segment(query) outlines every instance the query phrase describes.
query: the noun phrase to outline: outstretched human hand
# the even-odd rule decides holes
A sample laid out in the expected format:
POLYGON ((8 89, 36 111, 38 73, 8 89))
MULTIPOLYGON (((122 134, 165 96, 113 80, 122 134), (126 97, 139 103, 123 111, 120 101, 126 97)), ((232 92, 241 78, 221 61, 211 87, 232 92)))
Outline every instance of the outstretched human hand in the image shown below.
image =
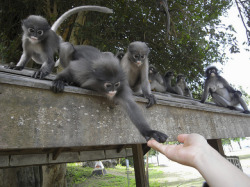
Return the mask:
POLYGON ((198 160, 196 159, 199 155, 204 153, 209 150, 207 149, 208 145, 206 139, 202 136, 198 134, 179 134, 177 138, 179 142, 184 144, 174 145, 163 145, 152 139, 147 142, 147 145, 160 152, 166 156, 170 159, 184 165, 195 167, 196 167, 198 160))

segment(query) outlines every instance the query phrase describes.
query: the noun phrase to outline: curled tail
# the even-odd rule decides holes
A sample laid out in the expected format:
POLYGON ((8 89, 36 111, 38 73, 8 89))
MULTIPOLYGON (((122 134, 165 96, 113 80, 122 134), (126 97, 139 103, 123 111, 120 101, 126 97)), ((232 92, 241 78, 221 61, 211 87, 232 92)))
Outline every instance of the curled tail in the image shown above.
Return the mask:
POLYGON ((66 12, 56 20, 56 22, 52 25, 51 30, 54 30, 52 31, 56 32, 58 28, 62 23, 63 21, 73 14, 77 13, 81 11, 94 11, 106 13, 113 13, 113 10, 105 7, 97 6, 80 6, 69 10, 66 12))

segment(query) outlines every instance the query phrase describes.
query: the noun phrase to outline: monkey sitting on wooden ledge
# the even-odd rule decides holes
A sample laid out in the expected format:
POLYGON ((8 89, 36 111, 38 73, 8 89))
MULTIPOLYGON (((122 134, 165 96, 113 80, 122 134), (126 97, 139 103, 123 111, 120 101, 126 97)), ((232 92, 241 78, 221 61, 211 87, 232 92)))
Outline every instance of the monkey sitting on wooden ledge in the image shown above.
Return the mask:
POLYGON ((205 79, 204 91, 202 96, 201 103, 205 102, 207 98, 209 93, 210 93, 214 102, 219 106, 225 107, 236 110, 236 105, 240 104, 244 110, 243 113, 249 114, 250 113, 244 100, 241 98, 242 94, 241 92, 236 90, 230 86, 228 82, 222 77, 219 75, 218 70, 215 66, 211 66, 206 69, 205 73, 206 81, 205 79))

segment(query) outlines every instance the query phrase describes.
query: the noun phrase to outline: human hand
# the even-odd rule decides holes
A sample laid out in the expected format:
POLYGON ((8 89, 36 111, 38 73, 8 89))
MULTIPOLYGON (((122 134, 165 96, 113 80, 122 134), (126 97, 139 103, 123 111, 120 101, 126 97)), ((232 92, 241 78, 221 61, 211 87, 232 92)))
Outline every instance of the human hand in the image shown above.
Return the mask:
POLYGON ((210 147, 204 137, 198 134, 179 134, 177 138, 179 142, 184 144, 174 145, 167 145, 161 144, 156 141, 152 139, 147 142, 147 145, 160 152, 166 156, 170 159, 184 165, 191 166, 196 168, 199 161, 200 156, 209 152, 210 147))

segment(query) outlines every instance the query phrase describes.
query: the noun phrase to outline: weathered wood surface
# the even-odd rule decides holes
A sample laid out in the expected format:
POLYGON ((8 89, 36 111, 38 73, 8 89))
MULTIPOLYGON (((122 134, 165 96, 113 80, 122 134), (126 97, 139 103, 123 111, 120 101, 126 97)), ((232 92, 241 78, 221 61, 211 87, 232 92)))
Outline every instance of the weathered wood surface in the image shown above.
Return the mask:
MULTIPOLYGON (((84 151, 89 151, 99 149, 118 149, 123 145, 127 145, 123 148, 129 148, 133 144, 146 144, 145 140, 140 134, 121 107, 110 102, 105 98, 92 91, 70 86, 67 86, 64 93, 56 94, 50 91, 51 81, 54 77, 53 75, 49 76, 48 80, 37 80, 30 77, 33 72, 27 70, 23 71, 7 70, 0 66, 0 155, 16 154, 45 153, 47 154, 52 153, 56 158, 59 150, 59 157, 61 152, 84 151)), ((209 104, 202 104, 198 101, 175 96, 170 94, 165 94, 155 93, 158 100, 157 104, 147 110, 145 107, 147 100, 141 97, 134 97, 152 128, 164 132, 169 135, 169 141, 175 140, 176 136, 181 133, 200 133, 208 139, 214 139, 240 137, 245 137, 250 136, 250 115, 245 114, 209 104)))

